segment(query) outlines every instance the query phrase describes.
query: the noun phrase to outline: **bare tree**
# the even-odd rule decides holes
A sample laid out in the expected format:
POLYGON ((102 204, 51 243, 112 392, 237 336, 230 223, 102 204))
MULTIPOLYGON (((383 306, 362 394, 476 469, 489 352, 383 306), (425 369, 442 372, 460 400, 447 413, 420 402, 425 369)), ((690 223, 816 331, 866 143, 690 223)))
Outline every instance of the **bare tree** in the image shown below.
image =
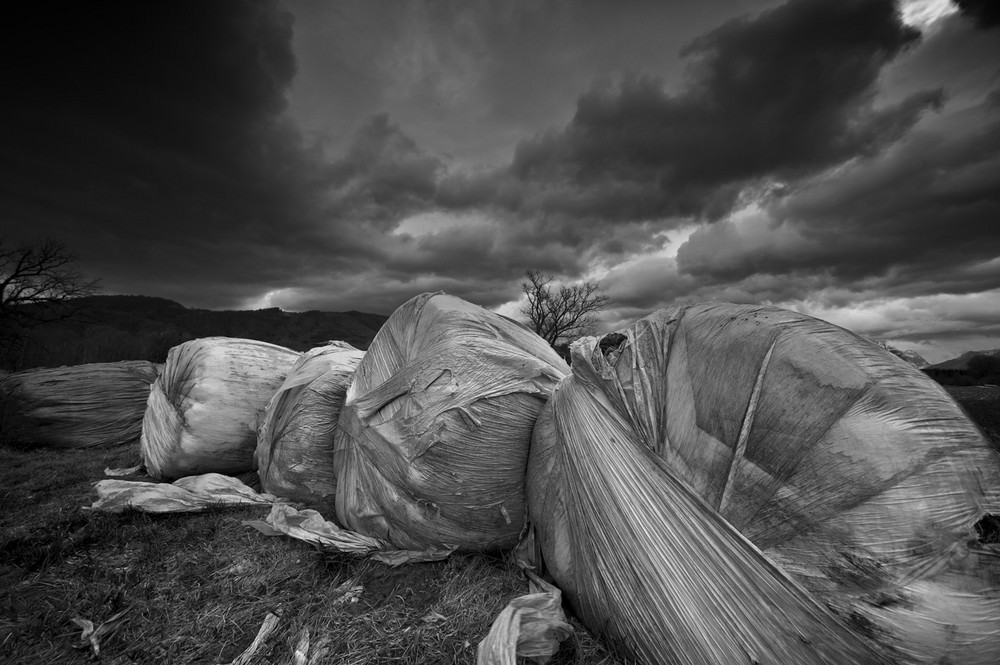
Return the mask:
POLYGON ((77 257, 60 240, 46 239, 30 244, 23 244, 15 247, 0 238, 0 343, 9 343, 18 339, 23 331, 49 321, 64 319, 77 313, 72 301, 77 298, 94 294, 100 281, 87 279, 77 266, 77 257))
POLYGON ((611 298, 601 293, 598 283, 589 281, 581 284, 553 286, 555 278, 535 270, 529 270, 525 272, 526 279, 520 283, 528 303, 520 310, 529 320, 529 326, 540 336, 555 347, 560 340, 569 340, 589 332, 596 320, 594 314, 604 308, 611 302, 611 298))

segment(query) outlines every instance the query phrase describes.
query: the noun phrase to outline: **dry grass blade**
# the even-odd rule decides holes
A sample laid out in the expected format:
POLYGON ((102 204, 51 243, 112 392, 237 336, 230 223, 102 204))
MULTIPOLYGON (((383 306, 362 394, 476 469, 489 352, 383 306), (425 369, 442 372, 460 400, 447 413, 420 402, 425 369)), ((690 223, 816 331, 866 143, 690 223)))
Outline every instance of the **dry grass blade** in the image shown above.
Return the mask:
POLYGON ((100 643, 103 638, 113 635, 124 620, 128 610, 123 610, 105 621, 95 628, 94 623, 89 620, 77 617, 72 618, 72 622, 82 629, 77 648, 82 649, 90 648, 95 657, 100 657, 100 643))
POLYGON ((303 628, 298 641, 294 649, 292 660, 293 665, 307 665, 307 659, 310 646, 310 633, 308 628, 303 628))
POLYGON ((277 627, 279 621, 279 617, 272 613, 268 613, 251 645, 241 654, 228 665, 249 665, 257 655, 263 645, 277 627))

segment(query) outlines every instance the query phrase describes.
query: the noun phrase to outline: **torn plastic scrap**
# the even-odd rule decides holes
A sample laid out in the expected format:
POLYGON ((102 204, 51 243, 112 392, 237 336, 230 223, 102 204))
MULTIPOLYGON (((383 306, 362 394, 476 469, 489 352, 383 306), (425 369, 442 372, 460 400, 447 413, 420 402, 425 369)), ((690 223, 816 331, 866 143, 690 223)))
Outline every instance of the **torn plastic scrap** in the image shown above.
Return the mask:
POLYGON ((77 648, 82 649, 90 648, 95 658, 100 658, 101 640, 114 634, 124 621, 128 610, 126 609, 114 615, 96 627, 92 621, 78 617, 71 618, 72 622, 82 629, 77 648))
POLYGON ((116 513, 129 509, 153 513, 184 512, 197 512, 214 505, 270 504, 276 499, 272 495, 258 493, 237 479, 219 474, 213 473, 182 478, 172 483, 162 483, 108 479, 100 481, 95 485, 98 498, 88 509, 116 513))
POLYGON ((318 511, 310 509, 299 511, 290 505, 282 503, 274 503, 265 521, 253 520, 245 520, 243 524, 254 528, 266 535, 286 535, 320 547, 347 553, 364 554, 383 549, 387 546, 384 541, 344 529, 332 522, 326 520, 318 511))
POLYGON ((454 551, 455 547, 429 547, 423 550, 396 550, 386 541, 347 530, 326 519, 317 511, 310 509, 300 511, 287 504, 275 503, 265 520, 246 520, 242 523, 270 536, 285 535, 314 545, 322 549, 354 554, 373 554, 371 558, 393 567, 406 563, 442 560, 454 551))
POLYGON ((252 643, 245 651, 227 665, 248 665, 257 659, 257 653, 277 626, 279 619, 277 615, 269 612, 266 617, 252 643))
POLYGON ((538 663, 546 663, 558 650, 561 643, 573 633, 572 627, 567 623, 561 604, 561 590, 526 570, 532 593, 513 599, 495 620, 488 635, 480 642, 477 652, 477 665, 515 665, 517 657, 528 658, 538 663))

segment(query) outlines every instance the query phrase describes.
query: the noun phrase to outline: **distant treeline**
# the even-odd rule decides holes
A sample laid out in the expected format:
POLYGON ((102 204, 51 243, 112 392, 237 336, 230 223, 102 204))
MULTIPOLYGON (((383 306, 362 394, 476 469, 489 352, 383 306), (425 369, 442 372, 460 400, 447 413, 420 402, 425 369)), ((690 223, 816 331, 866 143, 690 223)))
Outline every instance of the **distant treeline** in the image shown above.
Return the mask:
POLYGON ((981 354, 976 354, 969 359, 965 367, 953 368, 939 368, 931 367, 923 369, 927 374, 943 385, 965 386, 984 385, 1000 385, 1000 356, 981 354))
POLYGON ((171 300, 142 296, 93 296, 79 299, 65 305, 74 312, 64 320, 49 322, 29 330, 20 331, 20 338, 0 349, 0 368, 10 371, 35 367, 45 367, 125 360, 146 360, 163 363, 170 348, 190 339, 212 336, 225 336, 261 340, 303 352, 333 339, 344 341, 365 350, 387 317, 381 315, 358 312, 284 312, 277 308, 251 311, 218 311, 188 308, 171 300))

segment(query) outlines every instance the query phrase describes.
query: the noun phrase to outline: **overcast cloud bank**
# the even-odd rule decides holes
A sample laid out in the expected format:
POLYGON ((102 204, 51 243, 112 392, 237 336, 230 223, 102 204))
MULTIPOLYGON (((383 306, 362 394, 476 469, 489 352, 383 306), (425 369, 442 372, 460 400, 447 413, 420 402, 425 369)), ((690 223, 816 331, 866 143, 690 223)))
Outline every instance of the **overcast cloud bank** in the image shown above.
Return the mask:
POLYGON ((16 100, 3 108, 0 208, 8 238, 56 236, 77 250, 87 271, 102 278, 108 291, 159 295, 197 307, 357 310, 387 313, 416 293, 438 289, 513 314, 523 271, 531 267, 572 279, 599 278, 614 302, 603 323, 614 327, 670 303, 710 299, 771 303, 804 311, 941 360, 968 348, 1000 346, 1000 49, 996 17, 980 2, 919 28, 904 24, 896 5, 886 0, 795 0, 740 17, 693 8, 666 41, 650 26, 668 26, 664 8, 635 7, 633 12, 571 3, 413 3, 400 13, 381 3, 338 2, 328 6, 231 0, 208 5, 72 4, 56 14, 22 7, 12 21, 18 36, 4 47, 16 100))

